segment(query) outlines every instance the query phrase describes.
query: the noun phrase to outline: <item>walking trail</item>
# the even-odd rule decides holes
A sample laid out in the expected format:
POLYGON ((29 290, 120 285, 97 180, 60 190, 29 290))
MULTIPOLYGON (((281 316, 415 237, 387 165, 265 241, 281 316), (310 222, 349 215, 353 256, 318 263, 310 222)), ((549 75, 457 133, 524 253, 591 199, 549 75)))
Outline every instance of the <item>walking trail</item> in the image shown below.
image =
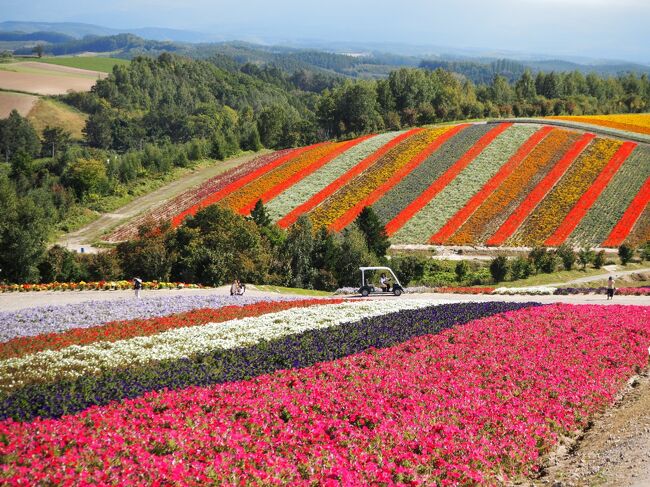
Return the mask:
POLYGON ((151 210, 191 188, 198 186, 206 180, 259 156, 262 152, 258 152, 218 162, 213 165, 196 170, 152 192, 137 198, 114 212, 102 214, 98 219, 76 231, 61 236, 56 243, 71 250, 79 251, 83 248, 85 253, 94 253, 100 250, 92 246, 105 232, 136 217, 145 212, 151 210))

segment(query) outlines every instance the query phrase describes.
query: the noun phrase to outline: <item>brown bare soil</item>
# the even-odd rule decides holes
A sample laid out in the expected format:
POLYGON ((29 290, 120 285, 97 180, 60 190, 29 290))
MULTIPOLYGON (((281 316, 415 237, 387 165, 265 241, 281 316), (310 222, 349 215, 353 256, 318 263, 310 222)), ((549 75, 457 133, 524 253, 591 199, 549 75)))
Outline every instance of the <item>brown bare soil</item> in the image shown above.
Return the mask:
POLYGON ((17 110, 20 115, 25 116, 30 112, 38 100, 37 96, 18 93, 4 92, 0 92, 0 119, 7 118, 13 109, 17 110))
POLYGON ((35 62, 21 62, 2 65, 0 69, 0 89, 46 95, 53 95, 64 94, 70 91, 89 91, 98 79, 105 77, 106 73, 35 62))

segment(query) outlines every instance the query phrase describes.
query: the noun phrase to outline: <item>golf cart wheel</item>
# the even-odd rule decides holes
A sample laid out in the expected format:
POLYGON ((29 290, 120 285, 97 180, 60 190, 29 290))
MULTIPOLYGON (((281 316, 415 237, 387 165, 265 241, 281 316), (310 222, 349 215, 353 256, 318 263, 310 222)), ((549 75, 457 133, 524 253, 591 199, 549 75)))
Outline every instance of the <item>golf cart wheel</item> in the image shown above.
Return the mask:
POLYGON ((361 294, 364 297, 368 297, 369 295, 369 290, 367 289, 362 289, 361 294))
POLYGON ((400 296, 402 294, 402 290, 400 289, 394 289, 393 293, 394 293, 395 296, 400 296))

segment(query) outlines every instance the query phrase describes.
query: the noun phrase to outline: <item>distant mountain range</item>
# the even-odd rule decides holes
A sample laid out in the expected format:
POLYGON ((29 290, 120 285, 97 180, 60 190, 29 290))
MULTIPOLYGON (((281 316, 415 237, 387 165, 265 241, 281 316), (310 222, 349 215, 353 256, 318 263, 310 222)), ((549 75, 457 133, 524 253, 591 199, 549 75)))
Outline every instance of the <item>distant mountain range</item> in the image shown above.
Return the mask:
POLYGON ((459 73, 479 83, 489 82, 494 74, 502 74, 511 79, 518 77, 526 68, 535 71, 579 71, 586 74, 592 72, 602 75, 615 75, 630 72, 650 74, 650 65, 617 60, 599 60, 577 57, 556 57, 547 55, 505 51, 461 49, 447 47, 388 43, 332 42, 314 40, 279 39, 275 44, 262 44, 232 40, 226 41, 225 36, 182 30, 154 27, 119 29, 81 23, 65 23, 6 21, 0 23, 0 50, 9 49, 19 54, 29 53, 37 42, 47 43, 46 52, 56 55, 72 55, 87 52, 110 52, 113 56, 129 58, 138 55, 155 55, 167 51, 197 58, 223 56, 237 63, 273 64, 286 70, 313 69, 327 73, 355 77, 377 78, 385 76, 390 70, 405 66, 419 66, 431 69, 440 67, 459 73))

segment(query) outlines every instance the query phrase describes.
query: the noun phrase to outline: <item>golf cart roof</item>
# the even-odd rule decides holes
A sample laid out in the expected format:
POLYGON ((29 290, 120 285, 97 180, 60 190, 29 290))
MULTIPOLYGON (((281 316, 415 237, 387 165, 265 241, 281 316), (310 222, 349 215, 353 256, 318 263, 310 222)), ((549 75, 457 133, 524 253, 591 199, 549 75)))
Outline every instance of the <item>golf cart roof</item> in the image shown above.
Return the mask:
POLYGON ((388 267, 378 266, 380 267, 361 267, 358 269, 362 271, 373 270, 388 270, 392 272, 392 269, 388 267))

